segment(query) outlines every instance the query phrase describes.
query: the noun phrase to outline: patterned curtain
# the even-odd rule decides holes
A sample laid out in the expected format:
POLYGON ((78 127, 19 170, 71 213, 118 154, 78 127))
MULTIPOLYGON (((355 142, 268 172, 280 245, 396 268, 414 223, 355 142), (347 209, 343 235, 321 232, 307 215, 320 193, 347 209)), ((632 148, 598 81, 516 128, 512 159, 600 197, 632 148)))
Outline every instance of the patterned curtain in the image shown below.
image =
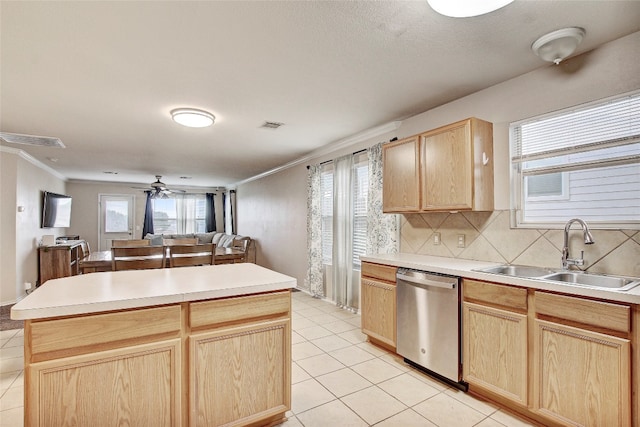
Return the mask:
POLYGON ((392 253, 397 253, 399 248, 399 230, 400 218, 398 214, 383 214, 382 207, 382 171, 383 162, 382 159, 382 143, 378 143, 367 150, 368 154, 369 168, 369 185, 367 215, 367 234, 366 253, 370 255, 392 253))
POLYGON ((308 269, 304 287, 315 297, 324 297, 322 263, 322 243, 321 234, 322 226, 321 222, 322 218, 321 205, 321 174, 319 165, 312 165, 308 167, 307 187, 308 185, 307 210, 308 269))

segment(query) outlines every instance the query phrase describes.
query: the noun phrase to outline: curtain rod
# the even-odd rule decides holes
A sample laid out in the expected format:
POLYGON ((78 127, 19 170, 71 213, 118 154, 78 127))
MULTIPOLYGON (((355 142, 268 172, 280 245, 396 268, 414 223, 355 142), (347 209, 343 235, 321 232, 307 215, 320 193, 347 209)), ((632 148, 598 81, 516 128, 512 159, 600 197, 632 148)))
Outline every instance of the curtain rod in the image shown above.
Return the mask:
MULTIPOLYGON (((356 155, 367 151, 369 149, 362 149, 352 153, 352 155, 356 155)), ((323 165, 331 162, 335 159, 330 159, 332 160, 327 160, 319 163, 319 165, 323 165)), ((309 169, 310 167, 310 165, 306 165, 308 166, 305 168, 309 169)))

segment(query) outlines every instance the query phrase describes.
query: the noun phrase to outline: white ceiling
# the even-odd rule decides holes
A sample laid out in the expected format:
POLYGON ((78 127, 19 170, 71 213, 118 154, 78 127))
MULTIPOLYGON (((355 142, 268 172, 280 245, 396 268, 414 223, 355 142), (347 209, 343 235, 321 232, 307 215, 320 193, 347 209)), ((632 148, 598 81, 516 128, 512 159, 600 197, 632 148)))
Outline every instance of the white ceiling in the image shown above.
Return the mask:
POLYGON ((227 186, 297 159, 328 144, 391 121, 400 120, 546 65, 530 51, 530 46, 540 35, 567 26, 582 26, 588 33, 576 53, 582 53, 609 41, 640 30, 640 1, 518 1, 491 14, 469 19, 446 18, 432 11, 425 1, 401 1, 129 2, 0 2, 1 24, 0 127, 3 132, 60 137, 67 148, 60 149, 1 143, 22 149, 69 179, 150 183, 158 173, 168 185, 227 186), (179 107, 207 109, 218 118, 213 128, 190 129, 170 121, 169 110, 179 107), (260 129, 264 121, 284 122, 279 130, 260 129))

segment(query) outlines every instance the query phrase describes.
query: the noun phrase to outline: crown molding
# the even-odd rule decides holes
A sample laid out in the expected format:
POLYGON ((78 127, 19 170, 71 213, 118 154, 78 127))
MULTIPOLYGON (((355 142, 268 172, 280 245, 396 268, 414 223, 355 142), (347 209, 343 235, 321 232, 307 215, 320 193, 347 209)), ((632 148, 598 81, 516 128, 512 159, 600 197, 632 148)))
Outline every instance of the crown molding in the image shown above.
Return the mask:
POLYGON ((300 164, 308 162, 313 159, 340 150, 383 134, 398 129, 403 121, 394 121, 361 132, 340 140, 331 143, 309 153, 309 154, 290 162, 262 173, 230 185, 228 188, 234 188, 240 185, 254 181, 279 172, 300 164))
POLYGON ((0 145, 0 152, 4 152, 16 155, 32 164, 37 167, 49 173, 55 177, 61 180, 66 182, 68 180, 67 177, 58 172, 35 158, 21 149, 0 145))

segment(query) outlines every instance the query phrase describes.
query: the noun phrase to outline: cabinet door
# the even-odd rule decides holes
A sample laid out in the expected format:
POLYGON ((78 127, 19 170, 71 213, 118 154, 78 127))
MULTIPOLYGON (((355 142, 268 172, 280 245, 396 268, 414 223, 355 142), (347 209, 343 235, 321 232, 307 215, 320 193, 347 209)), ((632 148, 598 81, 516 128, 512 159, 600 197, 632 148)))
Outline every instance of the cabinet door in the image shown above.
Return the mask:
POLYGON ((192 335, 189 339, 190 355, 190 426, 246 425, 266 420, 281 419, 290 407, 291 358, 290 349, 290 319, 285 319, 259 322, 192 335))
POLYGON ((468 210, 473 208, 473 165, 470 121, 465 121, 447 127, 436 133, 423 134, 421 144, 422 190, 421 210, 468 210))
POLYGON ((471 384, 475 384, 523 405, 527 405, 527 316, 525 315, 466 302, 463 302, 463 352, 464 356, 463 371, 463 379, 471 384))
POLYGON ((361 282, 361 294, 362 312, 361 316, 362 332, 371 337, 395 348, 396 346, 396 286, 362 277, 361 282))
POLYGON ((407 212, 418 211, 420 206, 419 197, 419 138, 415 136, 400 141, 396 141, 383 145, 383 212, 407 212))
POLYGON ((114 426, 118 425, 139 426, 179 426, 181 422, 180 390, 181 382, 180 338, 156 343, 132 346, 119 349, 31 364, 26 370, 26 380, 29 386, 25 414, 26 425, 47 427, 52 426, 114 426))
POLYGON ((630 384, 631 380, 630 359, 630 344, 629 340, 536 319, 535 327, 534 363, 535 367, 533 404, 536 411, 564 425, 599 426, 631 426, 631 403, 630 384))

